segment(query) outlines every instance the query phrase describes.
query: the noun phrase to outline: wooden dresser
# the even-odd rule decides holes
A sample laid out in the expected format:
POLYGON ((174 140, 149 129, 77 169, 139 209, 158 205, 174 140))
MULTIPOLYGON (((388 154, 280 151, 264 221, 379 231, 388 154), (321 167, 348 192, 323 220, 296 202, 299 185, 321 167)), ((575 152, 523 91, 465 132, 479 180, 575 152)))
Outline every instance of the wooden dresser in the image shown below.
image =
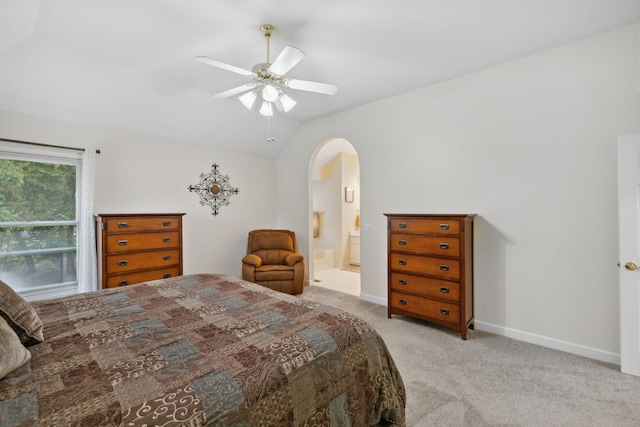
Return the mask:
POLYGON ((163 213, 159 214, 104 214, 96 215, 96 226, 98 261, 98 274, 99 286, 103 288, 111 288, 139 283, 146 281, 178 276, 183 274, 182 225, 182 217, 185 213, 163 213))
POLYGON ((397 314, 423 319, 459 331, 462 339, 466 340, 467 328, 473 328, 473 222, 476 214, 386 214, 388 224, 388 317, 397 314))

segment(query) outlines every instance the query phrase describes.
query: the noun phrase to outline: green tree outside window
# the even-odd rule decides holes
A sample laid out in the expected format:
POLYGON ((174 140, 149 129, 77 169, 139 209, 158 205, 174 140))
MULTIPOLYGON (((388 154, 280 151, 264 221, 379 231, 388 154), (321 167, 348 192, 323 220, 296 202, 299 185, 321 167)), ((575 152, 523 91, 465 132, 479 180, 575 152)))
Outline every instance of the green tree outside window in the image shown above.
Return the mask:
POLYGON ((77 226, 73 224, 54 224, 63 221, 76 222, 76 165, 47 163, 8 159, 0 159, 0 278, 16 288, 24 288, 76 280, 75 252, 77 237, 77 226), (47 222, 44 226, 38 222, 47 222))

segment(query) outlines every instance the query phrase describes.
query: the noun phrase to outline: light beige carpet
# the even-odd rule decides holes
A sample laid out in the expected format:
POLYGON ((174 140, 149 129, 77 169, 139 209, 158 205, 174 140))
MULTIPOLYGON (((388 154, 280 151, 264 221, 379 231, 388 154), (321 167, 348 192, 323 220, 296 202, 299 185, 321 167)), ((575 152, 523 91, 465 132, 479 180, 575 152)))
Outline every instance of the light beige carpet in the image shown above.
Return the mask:
POLYGON ((388 320, 386 307, 363 301, 354 296, 313 285, 306 288, 302 297, 331 305, 355 314, 375 327, 384 339, 402 375, 407 392, 407 425, 411 427, 438 426, 640 426, 640 378, 620 373, 617 366, 487 333, 470 330, 466 341, 461 340, 457 333, 426 322, 395 315, 388 320))

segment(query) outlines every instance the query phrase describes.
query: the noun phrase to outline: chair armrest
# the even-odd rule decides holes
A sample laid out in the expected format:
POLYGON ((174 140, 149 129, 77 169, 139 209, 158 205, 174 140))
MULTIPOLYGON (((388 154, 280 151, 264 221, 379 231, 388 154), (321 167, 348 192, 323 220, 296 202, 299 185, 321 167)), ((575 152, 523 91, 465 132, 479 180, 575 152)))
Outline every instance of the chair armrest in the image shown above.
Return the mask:
POLYGON ((252 265, 257 268, 261 266, 263 264, 263 260, 258 256, 254 254, 247 254, 247 255, 243 257, 242 262, 244 264, 248 264, 252 265))
POLYGON ((289 266, 293 266, 298 263, 302 261, 304 261, 304 257, 300 254, 294 253, 290 253, 292 254, 287 255, 285 259, 285 264, 289 266))

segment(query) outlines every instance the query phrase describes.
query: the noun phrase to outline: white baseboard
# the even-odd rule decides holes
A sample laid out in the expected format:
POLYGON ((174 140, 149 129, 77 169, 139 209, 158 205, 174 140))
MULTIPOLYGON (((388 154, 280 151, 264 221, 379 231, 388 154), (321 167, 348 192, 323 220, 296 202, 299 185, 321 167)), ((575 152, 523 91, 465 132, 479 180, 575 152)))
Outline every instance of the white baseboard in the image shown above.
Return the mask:
POLYGON ((361 299, 368 302, 374 303, 380 305, 387 306, 387 300, 386 298, 382 298, 370 295, 361 293, 360 295, 360 299, 361 299))
MULTIPOLYGON (((474 325, 475 329, 480 331, 487 332, 529 343, 577 355, 612 364, 620 365, 620 355, 618 354, 592 348, 568 342, 500 326, 475 320, 474 325)), ((380 305, 387 306, 387 299, 360 293, 360 299, 380 305)))
MULTIPOLYGON (((592 348, 543 336, 538 335, 475 320, 474 325, 475 329, 480 331, 487 332, 529 343, 577 355, 612 364, 620 365, 620 355, 618 354, 592 348)), ((360 293, 360 299, 380 305, 387 306, 387 299, 360 293)))
POLYGON ((491 324, 484 322, 476 321, 474 323, 476 330, 487 332, 530 343, 557 350, 605 362, 620 365, 620 355, 613 353, 576 344, 551 338, 491 324))

